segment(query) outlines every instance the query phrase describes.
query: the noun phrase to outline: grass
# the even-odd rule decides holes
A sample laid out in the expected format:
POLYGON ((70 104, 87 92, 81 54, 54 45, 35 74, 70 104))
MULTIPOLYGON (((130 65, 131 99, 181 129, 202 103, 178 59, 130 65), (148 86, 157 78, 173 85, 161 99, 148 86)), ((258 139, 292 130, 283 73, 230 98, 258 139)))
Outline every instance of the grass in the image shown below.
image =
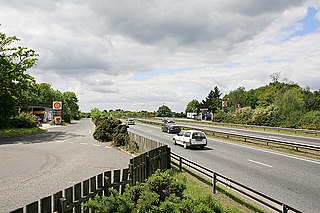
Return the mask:
POLYGON ((217 186, 217 190, 216 194, 213 194, 212 185, 211 181, 207 178, 198 175, 189 170, 184 168, 181 174, 186 177, 187 181, 187 188, 184 193, 189 196, 200 196, 211 195, 214 201, 220 206, 227 212, 243 212, 248 213, 252 212, 263 213, 269 212, 264 209, 246 200, 231 192, 222 186, 217 186))
POLYGON ((6 137, 10 137, 20 135, 38 134, 41 133, 46 132, 46 130, 41 129, 37 127, 32 127, 34 128, 12 128, 0 129, 0 138, 6 137))

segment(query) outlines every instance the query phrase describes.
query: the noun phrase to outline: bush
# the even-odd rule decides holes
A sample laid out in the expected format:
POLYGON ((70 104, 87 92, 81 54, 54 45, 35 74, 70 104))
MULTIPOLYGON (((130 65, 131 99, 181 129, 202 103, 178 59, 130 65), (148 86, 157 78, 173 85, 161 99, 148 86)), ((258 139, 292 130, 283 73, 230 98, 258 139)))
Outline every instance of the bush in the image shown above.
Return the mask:
MULTIPOLYGON (((129 136, 127 132, 127 126, 121 124, 123 123, 119 120, 111 117, 101 116, 97 116, 94 120, 94 122, 96 126, 93 136, 95 139, 103 142, 107 142, 111 141, 113 145, 118 147, 121 146, 125 146, 129 144, 130 143, 129 136)), ((132 147, 133 146, 135 144, 131 144, 132 147)))
POLYGON ((10 126, 14 128, 29 128, 36 127, 38 122, 37 119, 37 117, 31 113, 22 112, 17 116, 11 119, 10 122, 10 126))
POLYGON ((159 169, 144 183, 139 183, 135 186, 129 187, 127 185, 125 192, 121 195, 113 189, 110 189, 111 196, 107 197, 97 197, 94 199, 89 201, 84 205, 86 209, 91 208, 95 212, 103 213, 114 212, 151 212, 149 213, 158 212, 164 212, 177 213, 181 212, 190 213, 197 212, 201 213, 210 212, 226 212, 210 195, 206 196, 201 195, 201 194, 189 196, 183 195, 186 188, 186 178, 183 176, 178 176, 172 169, 161 173, 159 169))
POLYGON ((299 123, 300 127, 304 129, 307 129, 320 130, 320 111, 311 111, 307 113, 306 113, 299 123))

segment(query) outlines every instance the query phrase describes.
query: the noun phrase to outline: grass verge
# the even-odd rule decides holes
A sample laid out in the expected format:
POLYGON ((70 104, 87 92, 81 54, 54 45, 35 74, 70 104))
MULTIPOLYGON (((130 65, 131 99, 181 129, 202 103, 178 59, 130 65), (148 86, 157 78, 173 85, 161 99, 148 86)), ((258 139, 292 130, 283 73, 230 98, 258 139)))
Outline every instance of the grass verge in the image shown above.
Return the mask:
POLYGON ((186 177, 187 181, 187 187, 186 194, 192 196, 201 195, 199 196, 207 195, 211 195, 214 200, 220 205, 226 208, 227 212, 243 212, 248 213, 252 212, 261 213, 267 213, 268 211, 246 200, 239 196, 222 186, 217 186, 217 191, 215 195, 212 191, 212 183, 209 179, 202 176, 196 174, 190 170, 183 168, 182 174, 186 177))
POLYGON ((33 128, 12 128, 0 129, 0 138, 9 137, 20 135, 37 134, 42 133, 47 131, 36 127, 33 128))

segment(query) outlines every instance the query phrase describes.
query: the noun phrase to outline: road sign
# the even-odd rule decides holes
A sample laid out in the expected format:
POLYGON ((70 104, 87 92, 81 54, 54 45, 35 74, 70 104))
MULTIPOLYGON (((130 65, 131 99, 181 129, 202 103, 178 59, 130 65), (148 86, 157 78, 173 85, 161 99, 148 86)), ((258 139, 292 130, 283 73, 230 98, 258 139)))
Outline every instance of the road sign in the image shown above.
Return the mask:
POLYGON ((53 104, 53 110, 61 110, 62 108, 62 102, 60 101, 54 101, 53 104))

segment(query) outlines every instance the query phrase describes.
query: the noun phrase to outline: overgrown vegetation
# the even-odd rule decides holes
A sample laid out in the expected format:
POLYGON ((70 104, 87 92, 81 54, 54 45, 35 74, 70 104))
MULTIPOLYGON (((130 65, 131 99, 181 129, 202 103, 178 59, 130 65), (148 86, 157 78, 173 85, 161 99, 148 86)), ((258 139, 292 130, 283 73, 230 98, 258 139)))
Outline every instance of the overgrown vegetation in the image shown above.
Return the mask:
POLYGON ((114 190, 110 190, 111 195, 108 197, 97 197, 85 204, 85 208, 91 208, 93 212, 99 213, 118 212, 166 212, 183 212, 187 213, 200 212, 206 213, 207 212, 240 212, 236 209, 228 209, 224 207, 208 193, 204 191, 199 191, 199 188, 193 188, 191 183, 186 182, 186 177, 173 170, 169 170, 162 172, 158 170, 144 183, 140 183, 135 186, 127 187, 125 191, 122 195, 114 190))
POLYGON ((268 85, 246 91, 244 87, 240 87, 221 98, 221 94, 217 87, 210 91, 206 99, 200 102, 195 99, 189 102, 186 108, 186 112, 199 112, 199 108, 207 108, 210 112, 214 114, 213 121, 227 123, 231 123, 257 125, 279 127, 298 128, 320 130, 320 121, 319 117, 320 113, 320 90, 311 92, 309 88, 303 89, 299 85, 292 82, 279 82, 278 80, 280 73, 276 73, 271 76, 273 81, 268 85), (227 103, 226 107, 221 108, 222 101, 227 103))
POLYGON ((113 146, 120 147, 125 147, 130 150, 134 151, 138 149, 137 144, 133 141, 130 140, 127 130, 128 127, 122 123, 119 119, 102 114, 96 114, 92 113, 93 117, 92 120, 96 127, 93 136, 96 140, 103 142, 111 142, 113 146))

